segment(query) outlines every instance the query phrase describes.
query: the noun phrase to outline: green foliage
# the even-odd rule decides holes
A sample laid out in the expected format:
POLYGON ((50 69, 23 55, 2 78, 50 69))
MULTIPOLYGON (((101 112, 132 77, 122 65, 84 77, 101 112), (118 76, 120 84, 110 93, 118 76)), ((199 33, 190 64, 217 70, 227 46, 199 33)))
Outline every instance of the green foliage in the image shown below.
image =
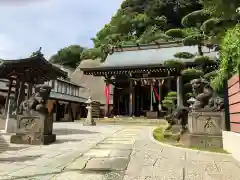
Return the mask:
POLYGON ((82 52, 86 49, 78 45, 72 45, 67 47, 66 47, 58 51, 57 54, 53 55, 50 59, 49 61, 53 63, 60 64, 64 66, 67 66, 72 68, 76 68, 79 63, 82 60, 80 59, 82 52))
POLYGON ((218 71, 216 70, 205 74, 205 75, 202 77, 208 81, 210 81, 218 75, 218 71))
POLYGON ((193 97, 193 93, 189 93, 191 92, 187 93, 186 92, 185 96, 187 99, 191 99, 189 98, 193 97))
POLYGON ((152 27, 148 27, 139 38, 136 42, 140 44, 147 44, 151 43, 155 41, 158 41, 159 39, 164 40, 165 40, 165 41, 171 37, 166 36, 163 31, 158 29, 157 26, 150 26, 152 27))
POLYGON ((167 31, 166 30, 166 35, 174 38, 184 38, 186 36, 185 32, 180 29, 171 29, 167 31))
POLYGON ((169 92, 162 102, 163 106, 163 107, 167 108, 169 113, 171 113, 173 109, 177 108, 176 107, 177 93, 175 92, 169 92))
POLYGON ((101 49, 102 48, 92 48, 88 49, 85 49, 82 53, 80 57, 82 59, 93 59, 93 60, 98 58, 102 56, 103 55, 101 49))
POLYGON ((164 61, 163 65, 167 67, 171 67, 182 68, 185 66, 183 61, 175 59, 171 59, 171 60, 164 61))
POLYGON ((182 25, 186 27, 200 27, 204 21, 206 21, 210 16, 206 11, 202 10, 197 10, 199 11, 194 11, 190 13, 184 17, 183 17, 182 21, 182 25))
POLYGON ((204 5, 204 9, 206 10, 214 16, 229 19, 233 19, 237 14, 236 10, 240 5, 240 1, 238 0, 227 0, 229 1, 223 0, 202 0, 202 1, 204 5))
POLYGON ((201 44, 204 39, 204 36, 200 34, 195 34, 197 35, 191 35, 183 39, 183 44, 187 46, 192 46, 201 44))
POLYGON ((211 58, 207 56, 199 56, 195 58, 194 61, 194 62, 202 65, 207 64, 214 63, 214 60, 213 59, 209 59, 211 58))
POLYGON ((178 52, 180 53, 176 53, 174 56, 177 58, 190 59, 194 57, 195 55, 191 53, 187 52, 178 52))
POLYGON ((216 30, 216 26, 220 23, 220 19, 216 18, 213 18, 209 19, 204 22, 203 23, 200 29, 206 34, 211 35, 213 35, 219 32, 221 30, 217 29, 216 30))
POLYGON ((198 78, 203 77, 204 74, 201 70, 192 68, 186 68, 188 69, 184 69, 181 73, 182 77, 183 75, 184 80, 186 80, 190 81, 190 80, 198 78))
POLYGON ((233 75, 238 72, 240 72, 240 25, 236 25, 235 27, 228 30, 221 44, 220 59, 220 68, 218 71, 218 76, 215 77, 212 82, 212 86, 213 86, 215 90, 220 91, 223 89, 225 80, 227 80, 233 75))
POLYGON ((170 111, 171 113, 171 109, 175 108, 174 107, 174 102, 173 104, 172 100, 164 99, 162 102, 163 107, 167 108, 169 112, 170 111))
MULTIPOLYGON (((178 0, 174 1, 158 0, 125 0, 115 15, 111 18, 110 22, 101 29, 92 40, 95 48, 101 48, 105 53, 108 46, 131 44, 137 43, 146 44, 156 42, 165 42, 172 38, 165 34, 168 29, 175 28, 182 28, 181 21, 182 17, 194 10, 200 10, 202 7, 199 2, 199 0, 178 0)), ((104 53, 100 54, 100 55, 104 61, 104 53)))

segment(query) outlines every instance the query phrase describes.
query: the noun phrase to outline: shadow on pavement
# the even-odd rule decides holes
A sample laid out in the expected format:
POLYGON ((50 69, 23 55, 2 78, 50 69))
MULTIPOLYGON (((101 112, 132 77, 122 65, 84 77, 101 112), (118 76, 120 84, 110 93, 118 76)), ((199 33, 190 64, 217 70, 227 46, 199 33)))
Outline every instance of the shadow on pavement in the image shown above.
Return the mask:
MULTIPOLYGON (((48 175, 52 176, 50 175, 54 176, 49 179, 55 178, 53 177, 60 174, 63 172, 61 171, 55 171, 55 173, 53 169, 53 172, 47 173, 37 173, 33 175, 25 176, 14 176, 6 177, 5 179, 3 178, 0 180, 12 180, 29 179, 40 179, 41 177, 44 178, 44 176, 50 176, 48 175)), ((105 175, 103 174, 114 172, 112 171, 90 171, 86 172, 81 170, 67 170, 63 171, 64 172, 78 172, 82 174, 89 174, 89 172, 91 172, 95 174, 101 174, 105 175)), ((103 179, 110 180, 121 180, 117 178, 116 177, 115 175, 114 177, 106 178, 103 179)), ((117 170, 116 172, 118 172, 117 170)))
POLYGON ((62 135, 77 134, 96 134, 100 132, 89 131, 87 130, 72 129, 54 129, 53 132, 54 134, 58 135, 62 135))
POLYGON ((84 139, 58 139, 52 144, 61 144, 67 142, 79 142, 83 140, 84 139))
POLYGON ((0 153, 2 153, 6 151, 18 151, 22 149, 24 149, 27 147, 11 147, 8 142, 7 142, 2 134, 0 134, 0 153))
POLYGON ((18 157, 14 157, 0 158, 0 162, 11 162, 9 163, 14 162, 18 162, 31 161, 41 157, 43 155, 37 155, 35 156, 26 156, 18 157))

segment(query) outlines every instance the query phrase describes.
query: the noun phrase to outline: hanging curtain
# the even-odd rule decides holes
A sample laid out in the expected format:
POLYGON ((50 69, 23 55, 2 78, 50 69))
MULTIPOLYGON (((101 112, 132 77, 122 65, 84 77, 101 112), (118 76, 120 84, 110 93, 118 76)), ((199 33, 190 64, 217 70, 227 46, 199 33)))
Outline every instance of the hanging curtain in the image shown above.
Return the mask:
POLYGON ((156 103, 156 98, 154 90, 152 93, 153 93, 153 97, 152 95, 153 99, 153 103, 156 103))
POLYGON ((104 93, 106 98, 106 104, 109 105, 110 103, 110 84, 106 84, 105 87, 104 93))

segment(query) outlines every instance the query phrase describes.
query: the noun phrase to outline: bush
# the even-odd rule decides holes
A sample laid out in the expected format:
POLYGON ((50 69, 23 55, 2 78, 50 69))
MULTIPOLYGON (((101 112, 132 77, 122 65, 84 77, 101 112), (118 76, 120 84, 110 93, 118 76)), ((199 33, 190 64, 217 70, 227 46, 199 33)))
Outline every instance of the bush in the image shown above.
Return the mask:
POLYGON ((216 28, 216 27, 220 21, 220 20, 216 18, 212 18, 207 20, 202 24, 202 25, 200 29, 206 34, 211 34, 211 32, 213 32, 216 28))
POLYGON ((224 82, 230 78, 233 75, 238 72, 239 74, 240 70, 240 26, 239 24, 235 26, 235 27, 228 30, 221 44, 220 59, 220 68, 218 72, 218 76, 217 77, 216 75, 211 84, 215 90, 215 91, 222 92, 224 87, 224 82))
POLYGON ((182 25, 186 27, 195 27, 200 25, 210 17, 208 13, 202 10, 197 10, 199 11, 195 11, 188 14, 182 19, 182 25))
POLYGON ((213 71, 208 73, 203 76, 203 78, 209 81, 216 77, 218 75, 218 71, 216 70, 217 71, 213 71))
POLYGON ((173 60, 170 60, 164 61, 164 66, 169 67, 183 68, 185 66, 183 61, 179 60, 171 59, 173 60))
POLYGON ((166 35, 174 38, 182 38, 186 37, 186 36, 185 32, 180 29, 171 29, 167 31, 166 30, 166 35))
POLYGON ((183 75, 184 80, 189 80, 190 82, 190 80, 199 78, 203 76, 204 74, 201 70, 190 68, 186 69, 184 69, 181 73, 182 77, 183 75))
POLYGON ((204 36, 200 34, 195 34, 197 35, 191 35, 183 39, 183 44, 186 46, 190 46, 197 45, 202 44, 200 43, 204 40, 204 36))
POLYGON ((214 63, 214 60, 210 59, 210 57, 206 56, 199 56, 195 58, 194 61, 195 62, 199 64, 207 64, 214 63))
POLYGON ((195 55, 191 53, 187 52, 178 52, 180 53, 176 53, 174 56, 177 58, 180 58, 189 59, 193 58, 195 55))

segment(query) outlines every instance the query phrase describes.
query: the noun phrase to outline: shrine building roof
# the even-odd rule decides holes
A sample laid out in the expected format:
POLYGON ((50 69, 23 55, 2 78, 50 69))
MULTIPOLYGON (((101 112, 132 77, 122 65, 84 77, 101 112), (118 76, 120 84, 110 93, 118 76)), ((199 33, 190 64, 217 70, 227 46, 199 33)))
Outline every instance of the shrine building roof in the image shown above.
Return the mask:
POLYGON ((29 57, 30 58, 11 60, 0 60, 0 78, 7 79, 19 79, 25 82, 40 83, 51 80, 54 80, 61 77, 65 78, 67 77, 67 73, 66 73, 46 60, 42 54, 36 54, 36 55, 29 57))
MULTIPOLYGON (((190 59, 185 59, 177 58, 173 55, 180 52, 187 52, 196 55, 198 54, 198 46, 185 46, 181 43, 167 43, 163 44, 144 45, 118 48, 113 48, 111 53, 109 53, 104 63, 97 67, 93 68, 81 68, 84 72, 86 74, 102 75, 104 73, 111 71, 126 71, 140 69, 144 70, 145 68, 152 69, 150 68, 157 69, 161 68, 164 69, 164 61, 171 60, 171 59, 180 60, 189 65, 194 64, 194 58, 190 59)), ((208 56, 212 59, 216 60, 216 52, 210 50, 206 47, 202 48, 204 56, 208 56)))

